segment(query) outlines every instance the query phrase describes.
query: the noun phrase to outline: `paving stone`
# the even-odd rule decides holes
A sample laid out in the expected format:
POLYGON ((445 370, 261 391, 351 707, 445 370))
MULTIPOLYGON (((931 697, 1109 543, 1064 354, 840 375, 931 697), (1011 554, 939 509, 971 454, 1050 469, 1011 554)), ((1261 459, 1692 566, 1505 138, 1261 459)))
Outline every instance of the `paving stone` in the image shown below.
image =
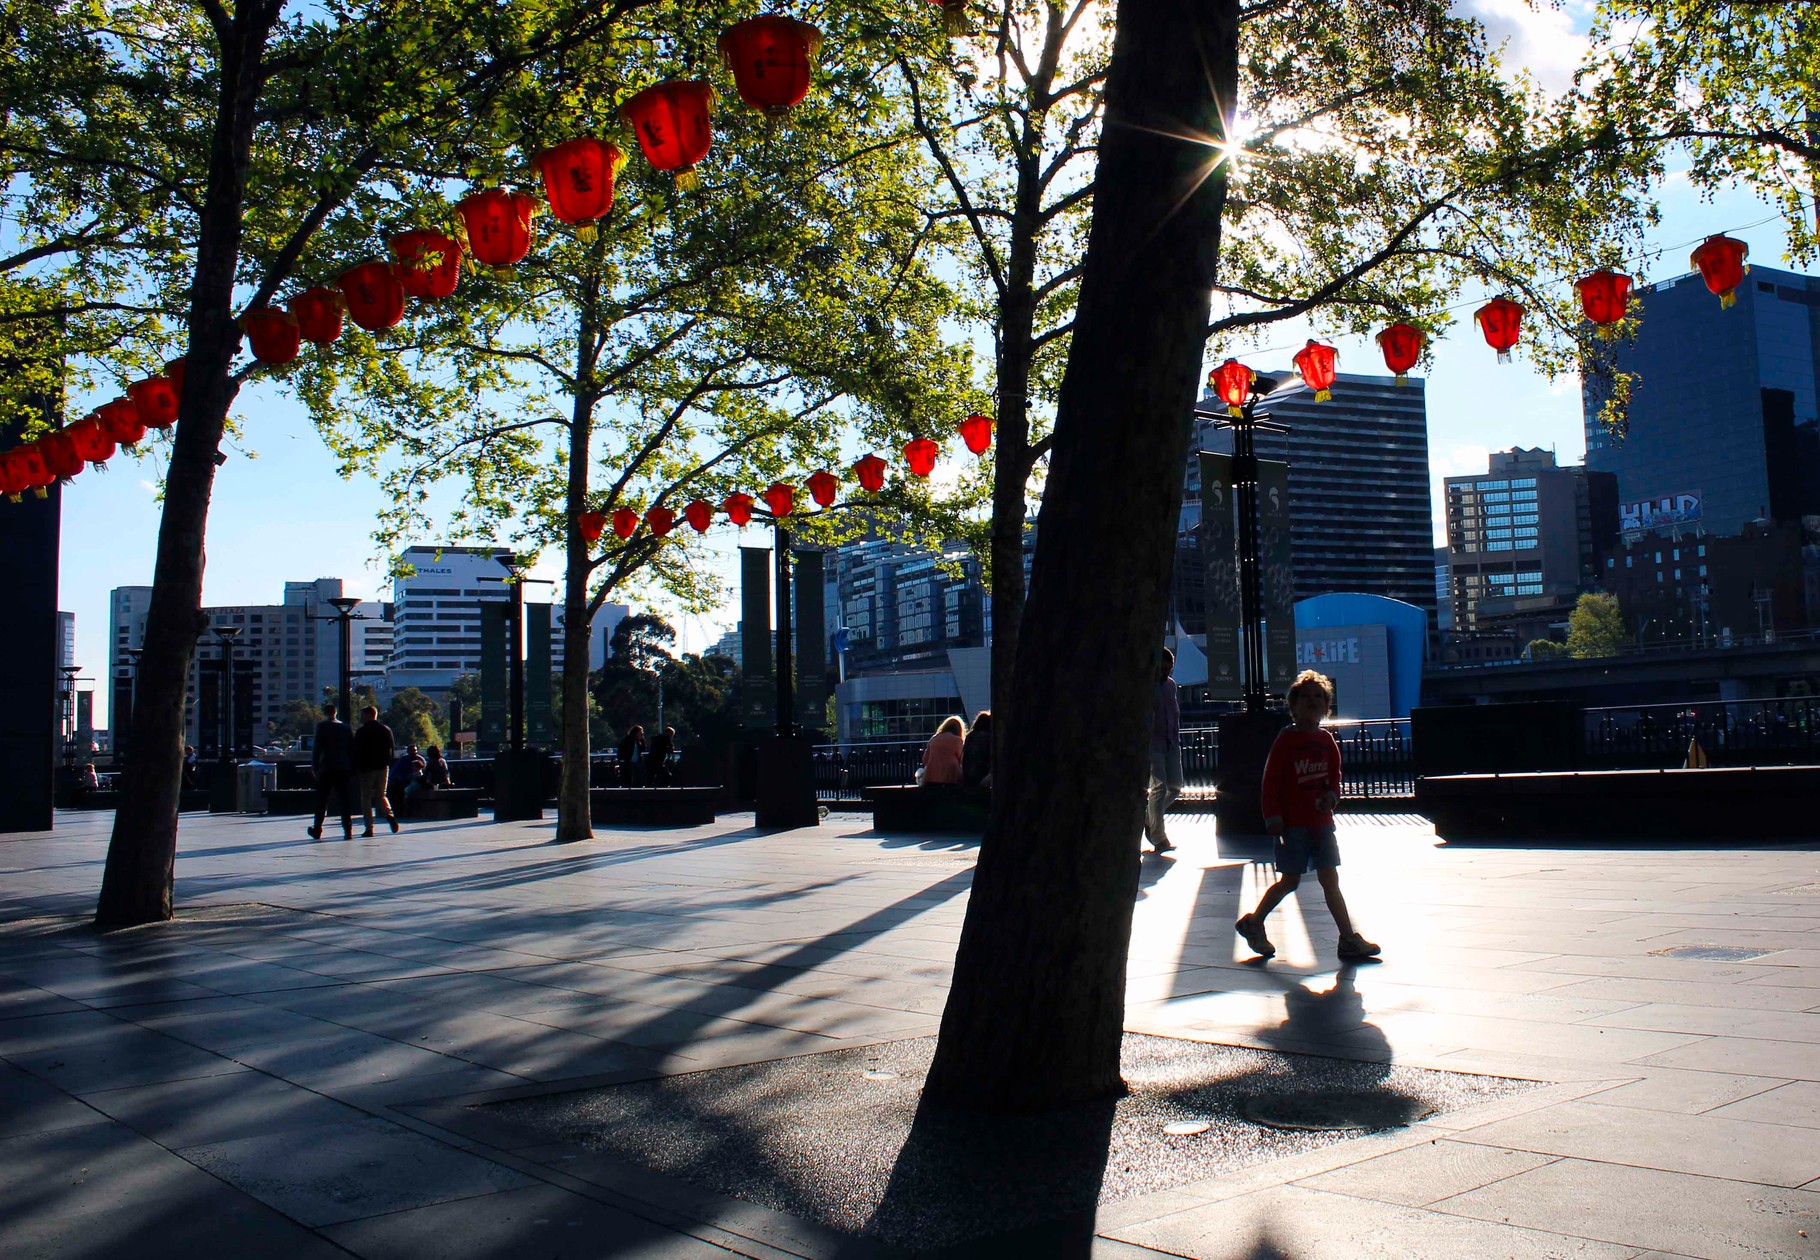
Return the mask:
POLYGON ((533 1184, 532 1178, 377 1119, 363 1118, 349 1123, 314 1126, 303 1142, 290 1133, 269 1134, 185 1148, 178 1153, 204 1170, 306 1225, 321 1226, 533 1184))
POLYGON ((1355 1260, 1359 1257, 1405 1260, 1413 1256, 1495 1256, 1521 1260, 1629 1260, 1636 1248, 1608 1245, 1571 1235, 1452 1217, 1418 1209, 1292 1186, 1267 1190, 1168 1216, 1140 1226, 1112 1231, 1113 1238, 1200 1260, 1256 1260, 1260 1257, 1292 1257, 1296 1260, 1355 1260))
POLYGON ((1715 1116, 1741 1120, 1758 1121, 1820 1129, 1820 1084, 1803 1081, 1786 1084, 1717 1108, 1709 1113, 1715 1116))
POLYGON ((1571 1231, 1586 1237, 1711 1260, 1761 1260, 1765 1257, 1813 1257, 1816 1253, 1814 1222, 1820 1218, 1820 1194, 1759 1186, 1741 1181, 1570 1159, 1565 1159, 1434 1204, 1433 1210, 1540 1229, 1571 1231))
POLYGON ((325 1235, 357 1256, 373 1260, 492 1260, 505 1256, 533 1256, 540 1260, 591 1260, 604 1254, 646 1260, 694 1258, 725 1260, 726 1250, 556 1187, 540 1185, 488 1194, 326 1227, 325 1235))
POLYGON ((1603 1106, 1594 1101, 1565 1103, 1458 1133, 1459 1140, 1566 1156, 1792 1187, 1820 1178, 1820 1145, 1809 1128, 1721 1118, 1713 1114, 1685 1115, 1603 1106))
POLYGON ((173 1149, 260 1135, 288 1133, 324 1124, 348 1123, 360 1119, 360 1113, 311 1091, 256 1072, 239 1073, 84 1094, 82 1101, 95 1112, 112 1118, 166 1147, 173 1149))
POLYGON ((1587 1100, 1601 1105, 1638 1107, 1649 1110, 1693 1114, 1714 1112, 1727 1104, 1775 1089, 1786 1083, 1772 1078, 1661 1068, 1637 1068, 1646 1074, 1640 1080, 1601 1091, 1587 1100))
POLYGON ((16 1137, 100 1123, 105 1119, 100 1113, 60 1089, 16 1068, 0 1063, 0 1138, 16 1137))
POLYGON ((1552 1162, 1553 1156, 1439 1139, 1306 1179, 1298 1183, 1310 1188, 1409 1206, 1421 1206, 1552 1162))

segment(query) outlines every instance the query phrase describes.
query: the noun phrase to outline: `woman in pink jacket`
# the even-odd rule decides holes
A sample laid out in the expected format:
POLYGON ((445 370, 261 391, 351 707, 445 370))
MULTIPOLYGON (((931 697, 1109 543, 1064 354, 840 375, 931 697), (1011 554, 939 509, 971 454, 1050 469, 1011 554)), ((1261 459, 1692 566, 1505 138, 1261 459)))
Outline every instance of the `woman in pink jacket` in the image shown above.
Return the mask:
POLYGON ((959 716, 950 716, 941 723, 925 749, 921 782, 925 785, 944 784, 962 784, 965 723, 959 716))

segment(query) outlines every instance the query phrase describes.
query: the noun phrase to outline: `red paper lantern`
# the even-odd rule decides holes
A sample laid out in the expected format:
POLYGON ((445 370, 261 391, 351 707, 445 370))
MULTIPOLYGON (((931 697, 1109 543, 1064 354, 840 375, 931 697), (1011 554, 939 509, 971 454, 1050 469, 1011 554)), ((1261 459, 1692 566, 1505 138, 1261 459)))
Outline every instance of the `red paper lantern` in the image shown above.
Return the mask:
POLYGON ((1625 317, 1629 292, 1632 282, 1630 276, 1603 269, 1576 280, 1575 285, 1585 317, 1596 326, 1599 336, 1607 338, 1616 335, 1613 326, 1625 317))
POLYGON ((723 505, 725 511, 728 517, 736 526, 743 527, 751 520, 754 501, 751 496, 737 492, 728 496, 723 505))
POLYGON ((11 467, 9 483, 17 488, 11 492, 16 496, 30 490, 39 498, 47 498, 47 488, 54 479, 40 451, 34 443, 9 451, 5 457, 11 467))
POLYGON ((591 510, 580 513, 576 518, 578 530, 585 542, 590 544, 599 540, 605 531, 607 519, 603 513, 591 510))
POLYGON ((950 36, 966 34, 970 28, 967 11, 967 0, 930 0, 942 9, 943 30, 950 36))
POLYGON ((990 418, 976 413, 968 416, 959 426, 959 432, 967 448, 974 454, 983 454, 990 448, 993 434, 993 422, 990 418))
POLYGON ((139 417, 139 409, 134 401, 129 397, 115 399, 97 409, 96 416, 104 433, 113 441, 124 446, 131 446, 142 440, 147 429, 139 417))
POLYGON ((1234 418, 1243 416, 1243 407, 1249 397, 1256 374, 1252 369, 1235 359, 1228 359, 1210 373, 1208 379, 1209 384, 1219 398, 1228 406, 1229 414, 1234 418))
POLYGON ((84 467, 84 460, 71 435, 66 431, 58 431, 41 438, 35 443, 50 474, 56 479, 67 480, 80 474, 84 467))
POLYGON ((885 460, 874 454, 867 454, 855 463, 854 470, 861 487, 871 493, 878 493, 882 491, 888 466, 885 460))
POLYGON ((939 445, 928 438, 917 438, 906 444, 903 451, 911 472, 918 477, 928 477, 933 471, 939 452, 939 445))
POLYGON ((81 461, 100 465, 116 453, 116 444, 105 432, 98 417, 90 415, 67 426, 63 431, 68 437, 81 461))
POLYGON ((308 288, 289 302, 289 310, 297 322, 303 339, 318 345, 333 344, 339 337, 343 329, 344 299, 339 291, 323 286, 308 288))
POLYGON ((492 268, 497 279, 510 279, 516 265, 526 257, 534 241, 533 218, 537 201, 528 194, 502 189, 491 189, 469 195, 456 205, 468 237, 468 249, 479 263, 492 268))
POLYGON ((1409 370, 1418 362, 1425 340, 1425 335, 1421 329, 1406 323, 1396 323, 1381 331, 1376 338, 1381 349, 1387 366, 1395 375, 1396 385, 1405 384, 1409 370))
POLYGON ((640 92, 620 108, 621 117, 633 128, 646 159, 659 171, 674 172, 677 189, 690 192, 700 185, 693 168, 708 151, 712 138, 710 110, 715 94, 706 82, 677 80, 662 83, 640 92))
POLYGON ((1520 338, 1520 324, 1525 309, 1519 304, 1501 296, 1493 299, 1475 312, 1474 319, 1479 325, 1487 343, 1498 352, 1498 362, 1502 363, 1510 361, 1510 350, 1520 338))
POLYGON ((583 242, 591 242, 596 234, 593 223, 607 214, 613 205, 615 181, 627 158, 616 145, 590 137, 582 137, 559 144, 538 154, 533 161, 540 173, 552 214, 560 221, 578 227, 577 236, 583 242))
POLYGON ((1736 291, 1748 269, 1745 261, 1748 254, 1748 246, 1745 242, 1723 235, 1716 235, 1708 238, 1691 253, 1690 261, 1700 272, 1709 290, 1719 297, 1721 309, 1730 308, 1736 302, 1736 291))
POLYGON ((648 510, 645 515, 645 522, 655 536, 661 539, 673 530, 675 522, 675 515, 669 508, 658 506, 648 510))
POLYGON ((338 282, 350 316, 359 327, 374 332, 395 326, 402 320, 406 301, 406 293, 394 264, 372 261, 355 266, 342 274, 338 282))
POLYGON ((169 361, 164 365, 164 374, 171 384, 180 402, 183 393, 186 367, 186 357, 181 356, 169 361))
POLYGON ((806 480, 806 486, 813 500, 821 507, 831 506, 837 497, 839 486, 838 478, 825 469, 811 474, 806 480))
POLYGON ((165 428, 175 423, 178 411, 178 394, 170 379, 162 376, 154 376, 129 384, 126 392, 135 405, 139 422, 147 428, 165 428))
POLYGON ((23 471, 14 459, 12 452, 0 453, 0 494, 13 502, 18 502, 23 492, 30 487, 23 479, 23 471))
POLYGON ((1331 400, 1331 388, 1336 378, 1335 368, 1337 353, 1331 345, 1310 339, 1302 350, 1295 355, 1293 360, 1302 379, 1314 392, 1314 400, 1319 403, 1331 400))
POLYGON ((639 514, 631 508, 621 507, 612 513, 611 522, 613 530, 618 537, 623 540, 630 539, 635 532, 639 522, 639 514))
POLYGON ((774 482, 764 491, 762 496, 773 517, 781 518, 790 515, 794 508, 795 488, 788 483, 774 482))
POLYGON ((240 327, 248 334, 255 359, 262 364, 275 366, 290 363, 298 357, 300 342, 300 329, 295 319, 288 312, 275 308, 266 307, 247 311, 239 320, 240 327))
POLYGON ((433 300, 447 298, 453 294, 460 279, 462 255, 461 246, 455 239, 443 233, 421 229, 411 229, 393 236, 389 243, 399 269, 399 279, 407 294, 418 299, 433 300))
POLYGON ((697 497, 687 504, 683 510, 683 516, 698 533, 705 533, 712 521, 713 511, 712 505, 697 497))
POLYGON ((809 89, 813 64, 824 38, 821 30, 811 25, 780 15, 765 15, 735 24, 720 36, 717 47, 734 74, 737 91, 744 101, 771 117, 781 116, 804 99, 809 89))

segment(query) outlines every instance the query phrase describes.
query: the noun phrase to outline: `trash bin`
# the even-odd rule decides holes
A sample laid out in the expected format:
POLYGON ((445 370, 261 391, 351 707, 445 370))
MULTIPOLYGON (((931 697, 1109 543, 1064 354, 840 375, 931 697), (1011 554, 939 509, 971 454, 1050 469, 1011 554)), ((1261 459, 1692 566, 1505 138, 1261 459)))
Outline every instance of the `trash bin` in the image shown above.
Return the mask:
POLYGON ((273 787, 272 779, 275 767, 269 763, 253 761, 241 764, 238 769, 236 808, 241 813, 266 813, 266 792, 273 787))

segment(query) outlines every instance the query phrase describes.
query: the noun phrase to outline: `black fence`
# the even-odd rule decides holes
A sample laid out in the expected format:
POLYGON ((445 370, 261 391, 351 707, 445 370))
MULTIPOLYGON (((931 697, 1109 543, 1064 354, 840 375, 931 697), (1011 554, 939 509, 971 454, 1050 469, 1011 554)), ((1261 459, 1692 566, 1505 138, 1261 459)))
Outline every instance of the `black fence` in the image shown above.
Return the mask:
MULTIPOLYGON (((1343 796, 1347 799, 1409 798, 1414 792, 1409 723, 1405 718, 1331 722, 1327 727, 1340 745, 1344 769, 1343 796)), ((818 745, 814 750, 817 797, 823 803, 858 802, 868 787, 911 785, 922 762, 925 740, 818 745)), ((1186 799, 1210 799, 1219 780, 1218 727, 1189 727, 1180 731, 1186 799)))
POLYGON ((1782 699, 1596 708, 1583 711, 1581 766, 1586 769, 1654 769, 1682 767, 1703 759, 1710 766, 1820 765, 1820 701, 1808 696, 1782 699))

